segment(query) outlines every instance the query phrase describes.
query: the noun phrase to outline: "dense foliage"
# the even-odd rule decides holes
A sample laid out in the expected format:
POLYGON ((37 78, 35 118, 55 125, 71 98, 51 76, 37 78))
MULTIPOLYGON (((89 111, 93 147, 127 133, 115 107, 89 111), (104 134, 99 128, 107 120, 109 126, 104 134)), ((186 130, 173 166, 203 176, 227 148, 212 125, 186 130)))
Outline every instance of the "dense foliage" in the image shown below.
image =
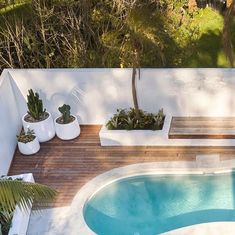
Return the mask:
POLYGON ((136 110, 133 108, 128 109, 130 110, 122 109, 118 109, 116 114, 108 121, 106 125, 107 129, 112 130, 161 130, 163 126, 164 122, 165 116, 162 108, 157 114, 149 113, 145 112, 141 110, 136 110))
POLYGON ((11 7, 0 9, 0 68, 9 67, 31 68, 52 67, 132 67, 134 49, 138 43, 141 67, 224 67, 229 66, 223 53, 222 40, 223 14, 209 8, 189 10, 187 0, 132 0, 128 1, 120 0, 82 0, 78 1, 72 0, 67 1, 63 0, 15 0, 11 7))

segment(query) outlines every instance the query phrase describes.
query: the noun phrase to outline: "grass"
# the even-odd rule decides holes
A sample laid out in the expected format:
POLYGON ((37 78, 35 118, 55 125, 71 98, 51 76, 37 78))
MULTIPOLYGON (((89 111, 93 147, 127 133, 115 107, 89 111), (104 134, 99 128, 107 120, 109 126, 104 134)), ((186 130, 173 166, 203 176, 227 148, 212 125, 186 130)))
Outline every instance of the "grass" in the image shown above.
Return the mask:
POLYGON ((223 24, 224 20, 222 15, 216 11, 210 8, 207 8, 199 11, 198 15, 195 16, 193 21, 191 27, 198 27, 199 33, 197 38, 195 38, 193 48, 192 46, 193 51, 192 55, 189 57, 188 62, 185 63, 185 67, 231 67, 225 56, 223 49, 222 38, 223 24))

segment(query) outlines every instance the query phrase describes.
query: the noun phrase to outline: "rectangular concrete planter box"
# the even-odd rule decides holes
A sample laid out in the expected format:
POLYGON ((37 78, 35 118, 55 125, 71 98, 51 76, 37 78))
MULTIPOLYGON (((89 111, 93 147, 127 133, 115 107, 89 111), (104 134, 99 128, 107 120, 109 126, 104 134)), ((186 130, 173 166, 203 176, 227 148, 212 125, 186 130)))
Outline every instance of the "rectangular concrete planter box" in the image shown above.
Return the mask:
POLYGON ((162 130, 158 130, 154 131, 150 130, 109 130, 104 125, 101 129, 99 133, 100 140, 101 146, 157 146, 161 144, 167 138, 171 120, 171 116, 166 116, 162 130))
MULTIPOLYGON (((30 216, 31 208, 30 211, 21 211, 17 206, 16 209, 15 209, 12 221, 12 225, 9 231, 8 235, 26 235, 27 230, 30 216)), ((34 179, 32 173, 27 173, 29 174, 24 174, 20 175, 8 176, 14 179, 18 178, 22 178, 24 180, 22 181, 30 182, 34 182, 34 179)))

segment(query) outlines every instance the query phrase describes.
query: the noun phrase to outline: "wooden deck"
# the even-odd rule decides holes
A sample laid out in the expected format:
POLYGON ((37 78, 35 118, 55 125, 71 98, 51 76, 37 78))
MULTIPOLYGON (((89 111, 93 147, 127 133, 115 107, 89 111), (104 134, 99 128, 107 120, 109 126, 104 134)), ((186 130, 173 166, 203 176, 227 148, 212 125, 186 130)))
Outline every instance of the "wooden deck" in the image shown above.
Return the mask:
POLYGON ((169 135, 168 135, 170 139, 235 139, 235 117, 173 117, 172 120, 169 132, 169 135))
POLYGON ((70 204, 73 198, 80 188, 92 178, 104 172, 114 168, 131 164, 144 162, 165 161, 194 161, 196 154, 208 154, 216 153, 221 154, 221 159, 228 159, 235 158, 235 147, 215 147, 211 148, 207 147, 124 147, 100 147, 99 138, 98 134, 101 126, 82 126, 80 137, 72 141, 62 141, 57 138, 41 145, 41 150, 35 156, 22 156, 17 149, 16 151, 9 174, 10 175, 32 172, 36 181, 51 186, 59 191, 59 195, 56 202, 52 206, 65 206, 70 204))

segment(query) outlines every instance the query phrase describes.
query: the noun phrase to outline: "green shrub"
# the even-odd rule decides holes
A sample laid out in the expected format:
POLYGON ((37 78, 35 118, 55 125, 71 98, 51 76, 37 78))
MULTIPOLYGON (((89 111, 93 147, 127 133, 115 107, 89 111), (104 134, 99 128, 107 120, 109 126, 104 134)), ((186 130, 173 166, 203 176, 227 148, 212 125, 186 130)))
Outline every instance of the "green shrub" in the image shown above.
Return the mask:
POLYGON ((124 109, 117 109, 117 113, 108 121, 106 125, 107 129, 112 130, 161 130, 163 126, 164 122, 165 116, 162 108, 157 114, 149 113, 148 113, 142 110, 138 110, 138 116, 136 111, 133 107, 128 110, 124 109))

